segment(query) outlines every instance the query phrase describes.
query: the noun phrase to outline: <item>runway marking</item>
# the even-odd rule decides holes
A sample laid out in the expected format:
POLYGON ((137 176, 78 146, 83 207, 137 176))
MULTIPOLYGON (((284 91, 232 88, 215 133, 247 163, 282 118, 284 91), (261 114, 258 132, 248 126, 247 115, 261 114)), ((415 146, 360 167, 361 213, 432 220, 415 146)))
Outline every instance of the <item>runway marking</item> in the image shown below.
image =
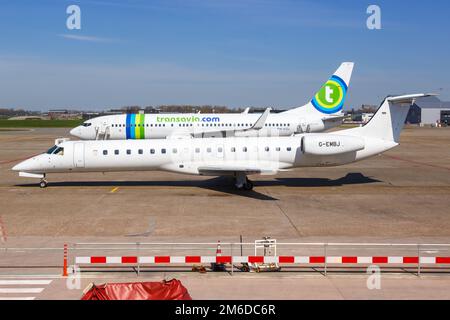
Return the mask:
POLYGON ((0 280, 0 285, 48 285, 54 280, 0 280))
POLYGON ((0 274, 0 279, 17 278, 40 278, 59 279, 63 277, 59 274, 2 274, 1 276, 0 274))
POLYGON ((10 293, 40 293, 45 289, 43 288, 0 288, 0 293, 5 293, 9 294, 10 293))
POLYGON ((120 187, 116 187, 114 188, 109 192, 111 193, 115 193, 119 188, 120 187))

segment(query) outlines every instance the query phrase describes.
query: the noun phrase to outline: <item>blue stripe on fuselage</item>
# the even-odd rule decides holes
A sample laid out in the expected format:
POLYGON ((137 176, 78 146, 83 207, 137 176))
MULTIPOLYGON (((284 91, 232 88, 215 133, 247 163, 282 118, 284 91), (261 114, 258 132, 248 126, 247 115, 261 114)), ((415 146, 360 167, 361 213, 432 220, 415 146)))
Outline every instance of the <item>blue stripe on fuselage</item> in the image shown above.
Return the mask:
POLYGON ((131 139, 131 133, 130 135, 131 129, 131 114, 127 114, 126 117, 126 139, 131 139))
POLYGON ((136 123, 136 116, 135 114, 131 114, 130 117, 130 139, 136 139, 135 129, 136 123))

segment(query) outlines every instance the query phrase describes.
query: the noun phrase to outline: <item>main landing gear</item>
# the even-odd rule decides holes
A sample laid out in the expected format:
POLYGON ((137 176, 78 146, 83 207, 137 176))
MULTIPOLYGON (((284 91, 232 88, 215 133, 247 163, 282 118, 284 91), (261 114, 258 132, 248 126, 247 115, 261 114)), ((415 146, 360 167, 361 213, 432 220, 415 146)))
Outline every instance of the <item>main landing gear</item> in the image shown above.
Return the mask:
POLYGON ((235 177, 235 185, 238 190, 244 190, 249 191, 253 190, 254 185, 252 181, 248 179, 248 177, 244 174, 237 174, 235 177))

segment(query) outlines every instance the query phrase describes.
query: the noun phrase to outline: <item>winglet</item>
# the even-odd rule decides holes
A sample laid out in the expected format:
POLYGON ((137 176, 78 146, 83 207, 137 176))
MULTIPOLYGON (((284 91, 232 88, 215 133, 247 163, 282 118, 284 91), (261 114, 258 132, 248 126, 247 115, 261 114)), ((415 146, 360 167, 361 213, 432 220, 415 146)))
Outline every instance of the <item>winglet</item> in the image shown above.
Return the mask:
POLYGON ((241 113, 244 114, 248 114, 250 110, 250 107, 248 107, 241 113))
POLYGON ((267 108, 265 111, 255 123, 249 130, 259 130, 263 128, 267 119, 268 115, 269 116, 271 109, 272 108, 267 108))

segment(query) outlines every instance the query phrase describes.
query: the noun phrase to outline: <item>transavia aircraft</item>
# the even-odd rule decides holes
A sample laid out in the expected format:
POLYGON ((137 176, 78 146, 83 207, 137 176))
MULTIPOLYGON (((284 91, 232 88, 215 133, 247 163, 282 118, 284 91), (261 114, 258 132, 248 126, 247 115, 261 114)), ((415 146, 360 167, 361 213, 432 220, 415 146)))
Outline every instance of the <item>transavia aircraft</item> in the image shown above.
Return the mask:
POLYGON ((341 124, 343 119, 342 111, 351 77, 354 63, 342 63, 335 73, 322 87, 310 102, 304 106, 277 114, 270 114, 270 108, 264 114, 249 114, 247 109, 244 113, 238 114, 130 114, 103 116, 86 121, 81 125, 71 130, 71 134, 83 140, 94 140, 157 139, 172 136, 211 137, 242 136, 289 136, 297 133, 314 132, 320 132, 341 124))
POLYGON ((211 176, 233 176, 237 188, 250 190, 254 186, 247 176, 257 174, 275 174, 279 171, 300 167, 338 166, 365 159, 384 152, 398 145, 400 136, 410 105, 415 99, 430 95, 420 94, 387 97, 371 121, 365 126, 329 133, 311 133, 301 134, 290 137, 240 137, 218 138, 191 138, 126 140, 61 141, 44 153, 17 164, 12 170, 21 172, 19 176, 41 178, 40 187, 47 187, 46 173, 130 171, 162 170, 187 174, 211 176))

